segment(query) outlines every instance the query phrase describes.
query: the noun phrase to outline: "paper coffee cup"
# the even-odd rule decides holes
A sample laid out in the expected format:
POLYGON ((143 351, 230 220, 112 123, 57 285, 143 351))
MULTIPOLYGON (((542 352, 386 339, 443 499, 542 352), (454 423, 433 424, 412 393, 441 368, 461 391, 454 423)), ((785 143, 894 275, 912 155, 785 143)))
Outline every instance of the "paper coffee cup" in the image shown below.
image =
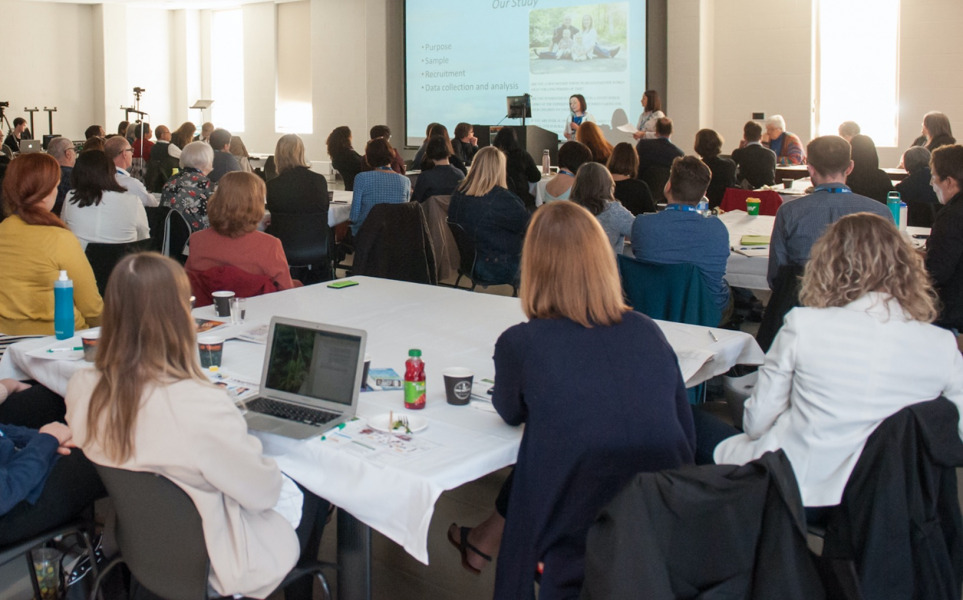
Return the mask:
POLYGON ((216 291, 212 293, 216 314, 219 317, 230 317, 230 299, 234 297, 235 293, 232 291, 216 291))
POLYGON ((752 216, 758 216, 759 214, 761 201, 757 198, 748 198, 746 202, 747 208, 747 213, 752 216))
POLYGON ((99 342, 100 330, 93 330, 91 331, 85 331, 80 333, 82 343, 84 358, 85 362, 94 362, 96 357, 96 352, 99 342))
POLYGON ((198 337, 198 346, 201 368, 217 370, 221 365, 223 353, 224 338, 216 335, 203 335, 198 337))
POLYGON ((473 372, 467 368, 457 367, 451 367, 443 371, 447 402, 453 405, 465 405, 469 403, 472 388, 473 378, 473 372))

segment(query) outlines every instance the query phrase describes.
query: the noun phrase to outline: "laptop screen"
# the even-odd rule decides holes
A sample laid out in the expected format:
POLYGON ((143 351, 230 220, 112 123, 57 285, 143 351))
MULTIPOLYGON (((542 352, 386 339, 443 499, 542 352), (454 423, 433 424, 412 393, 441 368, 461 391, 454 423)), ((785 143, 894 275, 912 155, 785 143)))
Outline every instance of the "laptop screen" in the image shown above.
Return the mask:
POLYGON ((276 322, 270 346, 270 355, 267 365, 265 386, 271 389, 351 406, 355 391, 355 378, 361 354, 362 339, 357 336, 314 329, 276 322))

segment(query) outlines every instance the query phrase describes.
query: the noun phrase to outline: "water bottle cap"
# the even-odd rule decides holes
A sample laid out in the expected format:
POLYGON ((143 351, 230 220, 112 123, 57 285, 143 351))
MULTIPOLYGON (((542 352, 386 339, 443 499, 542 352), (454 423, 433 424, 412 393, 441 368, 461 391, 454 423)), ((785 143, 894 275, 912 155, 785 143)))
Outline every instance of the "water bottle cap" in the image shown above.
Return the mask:
POLYGON ((422 355, 422 351, 419 349, 410 349, 408 353, 410 357, 419 357, 422 355))
POLYGON ((58 280, 61 281, 66 281, 68 280, 67 271, 65 270, 60 270, 59 272, 59 276, 58 280))

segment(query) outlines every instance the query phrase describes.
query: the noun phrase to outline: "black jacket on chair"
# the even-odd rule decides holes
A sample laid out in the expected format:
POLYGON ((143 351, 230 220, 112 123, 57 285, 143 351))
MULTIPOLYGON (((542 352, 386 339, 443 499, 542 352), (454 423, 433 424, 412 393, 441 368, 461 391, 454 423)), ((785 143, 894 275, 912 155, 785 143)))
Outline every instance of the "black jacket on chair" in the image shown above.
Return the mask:
POLYGON ((406 202, 399 204, 378 203, 370 211, 355 238, 355 252, 351 272, 356 275, 362 275, 429 284, 437 284, 434 254, 422 205, 417 202, 406 202))

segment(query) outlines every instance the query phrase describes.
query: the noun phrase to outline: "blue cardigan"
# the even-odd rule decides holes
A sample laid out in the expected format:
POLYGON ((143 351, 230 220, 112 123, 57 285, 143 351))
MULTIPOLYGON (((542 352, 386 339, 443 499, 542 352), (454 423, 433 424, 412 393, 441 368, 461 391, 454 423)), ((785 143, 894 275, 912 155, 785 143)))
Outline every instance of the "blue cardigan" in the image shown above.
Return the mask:
POLYGON ((17 505, 20 501, 25 500, 32 504, 36 503, 42 491, 47 478, 57 457, 58 440, 53 435, 41 434, 36 430, 12 425, 0 425, 0 515, 4 515, 17 505))
POLYGON ((567 319, 534 319, 507 329, 497 341, 494 354, 496 381, 493 404, 506 423, 525 426, 508 505, 507 520, 497 564, 495 599, 534 598, 533 580, 538 561, 546 562, 539 595, 542 600, 577 596, 583 577, 585 537, 596 515, 636 473, 673 468, 692 463, 695 440, 691 411, 676 356, 657 325, 641 313, 627 312, 619 325, 586 328, 567 319))

